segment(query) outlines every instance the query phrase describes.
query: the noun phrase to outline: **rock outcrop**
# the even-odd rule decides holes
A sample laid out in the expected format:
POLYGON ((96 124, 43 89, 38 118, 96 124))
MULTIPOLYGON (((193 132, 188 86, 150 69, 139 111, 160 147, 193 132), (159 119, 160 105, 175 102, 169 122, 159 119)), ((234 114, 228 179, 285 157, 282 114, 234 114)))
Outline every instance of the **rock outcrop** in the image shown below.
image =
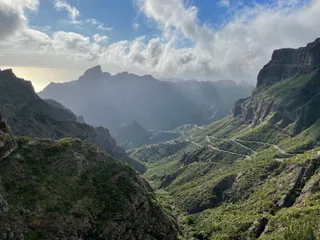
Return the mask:
POLYGON ((107 77, 105 78, 111 77, 111 74, 106 72, 102 72, 102 69, 100 65, 98 65, 85 71, 84 75, 81 76, 78 80, 82 82, 88 82, 92 81, 99 80, 102 78, 107 77))
POLYGON ((258 88, 262 85, 272 84, 280 81, 286 79, 299 75, 304 74, 308 74, 320 68, 320 38, 309 44, 305 47, 302 47, 298 49, 282 49, 274 51, 271 61, 259 72, 257 86, 258 88))
POLYGON ((289 133, 296 134, 310 126, 320 117, 320 105, 318 104, 320 100, 320 38, 314 42, 309 44, 305 47, 297 49, 283 49, 274 51, 271 61, 259 72, 257 87, 250 98, 237 101, 233 113, 234 117, 239 118, 250 124, 257 125, 262 122, 267 121, 271 124, 283 129, 290 126, 289 133))
POLYGON ((16 143, 10 132, 10 131, 7 126, 5 121, 0 112, 0 164, 1 164, 3 160, 7 158, 16 148, 16 143))

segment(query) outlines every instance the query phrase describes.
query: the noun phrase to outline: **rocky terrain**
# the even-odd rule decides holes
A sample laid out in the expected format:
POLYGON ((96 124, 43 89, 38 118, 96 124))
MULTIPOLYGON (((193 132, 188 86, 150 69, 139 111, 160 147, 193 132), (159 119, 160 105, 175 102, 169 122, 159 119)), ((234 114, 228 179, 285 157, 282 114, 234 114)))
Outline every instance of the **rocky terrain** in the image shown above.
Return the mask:
POLYGON ((319 53, 320 49, 320 39, 318 39, 304 47, 297 49, 283 49, 274 51, 271 61, 259 72, 257 87, 249 99, 238 101, 234 110, 234 117, 240 117, 249 123, 258 124, 266 120, 273 125, 287 130, 288 133, 293 134, 298 133, 314 124, 320 118, 320 107, 319 103, 320 99, 320 69, 319 71, 320 61, 319 53))
POLYGON ((14 150, 15 150, 17 146, 15 141, 10 131, 7 126, 5 121, 1 114, 0 115, 0 165, 4 159, 5 160, 14 150))
POLYGON ((145 169, 143 165, 127 156, 124 150, 117 146, 115 141, 111 136, 108 130, 102 127, 93 127, 84 123, 79 122, 79 117, 75 115, 69 110, 65 108, 60 104, 51 100, 49 103, 43 100, 35 93, 31 83, 22 79, 16 77, 11 69, 0 71, 0 110, 3 114, 3 116, 8 122, 14 135, 21 136, 26 136, 38 138, 44 138, 57 140, 62 138, 71 137, 90 141, 96 144, 103 150, 112 156, 121 160, 131 165, 138 171, 143 172, 145 169))
POLYGON ((0 155, 0 239, 90 239, 94 240, 101 239, 115 240, 119 239, 156 240, 167 239, 172 240, 177 239, 178 230, 173 217, 165 213, 162 207, 151 192, 143 179, 138 176, 134 170, 109 156, 90 143, 79 139, 41 140, 24 137, 19 137, 14 140, 2 117, 0 123, 1 148, 0 155))
POLYGON ((87 123, 97 126, 103 126, 108 128, 113 135, 118 126, 131 124, 136 120, 143 128, 157 130, 170 130, 185 124, 201 124, 208 123, 226 116, 232 108, 236 100, 250 95, 251 89, 246 86, 239 85, 232 81, 208 82, 191 81, 181 82, 166 82, 158 80, 149 75, 143 76, 139 76, 125 72, 112 76, 110 73, 102 72, 100 65, 88 70, 77 80, 65 83, 51 83, 42 91, 38 95, 44 99, 52 99, 58 101, 78 115, 82 115, 87 123))
POLYGON ((185 239, 201 240, 208 239, 254 239, 315 240, 320 238, 320 144, 320 111, 319 107, 320 81, 319 71, 320 41, 319 39, 303 48, 276 50, 271 60, 260 72, 257 86, 250 98, 239 100, 231 114, 223 119, 205 126, 188 129, 183 137, 177 140, 143 147, 131 152, 131 156, 147 163, 148 169, 144 175, 155 189, 158 195, 179 218, 185 239))

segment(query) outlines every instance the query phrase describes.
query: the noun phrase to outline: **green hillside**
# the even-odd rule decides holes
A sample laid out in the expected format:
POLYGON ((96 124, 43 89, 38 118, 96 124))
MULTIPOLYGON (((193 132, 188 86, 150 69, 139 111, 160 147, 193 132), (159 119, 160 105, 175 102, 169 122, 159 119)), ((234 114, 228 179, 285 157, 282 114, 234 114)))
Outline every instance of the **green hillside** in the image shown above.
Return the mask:
POLYGON ((144 180, 130 167, 112 158, 87 141, 69 138, 56 141, 50 140, 40 140, 24 137, 12 138, 1 117, 0 134, 1 138, 0 155, 0 223, 1 239, 24 239, 28 240, 41 239, 90 239, 94 240, 103 239, 137 239, 141 240, 148 239, 152 240, 161 239, 177 239, 177 228, 174 218, 164 210, 144 180))
POLYGON ((320 92, 320 75, 316 62, 320 43, 319 39, 303 48, 288 52, 292 55, 284 57, 281 50, 275 52, 271 60, 259 74, 257 87, 250 98, 238 101, 232 113, 226 118, 201 128, 195 128, 182 138, 172 143, 154 145, 150 147, 141 148, 130 155, 141 159, 151 158, 149 152, 160 153, 158 161, 152 160, 148 170, 144 175, 157 190, 159 196, 176 214, 185 234, 185 239, 295 239, 303 240, 320 238, 320 113, 318 96, 320 92))

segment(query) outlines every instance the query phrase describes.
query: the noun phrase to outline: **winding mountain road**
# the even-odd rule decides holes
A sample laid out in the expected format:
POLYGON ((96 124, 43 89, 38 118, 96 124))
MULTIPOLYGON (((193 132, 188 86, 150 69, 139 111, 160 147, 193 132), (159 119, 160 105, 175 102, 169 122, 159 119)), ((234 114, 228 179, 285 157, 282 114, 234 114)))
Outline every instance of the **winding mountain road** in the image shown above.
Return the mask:
MULTIPOLYGON (((258 154, 258 152, 253 149, 246 146, 242 143, 254 143, 264 145, 266 145, 274 148, 282 154, 285 155, 289 156, 293 156, 294 155, 288 153, 282 149, 278 146, 277 145, 259 141, 253 141, 243 140, 235 138, 230 139, 226 138, 217 137, 211 136, 206 136, 206 140, 208 143, 208 147, 215 151, 217 151, 229 154, 235 155, 240 157, 244 157, 247 159, 252 159, 253 154, 253 158, 255 158, 258 154), (228 142, 232 142, 245 149, 253 153, 252 154, 252 155, 248 155, 238 153, 221 149, 213 146, 215 144, 209 139, 211 138, 212 139, 223 140, 228 142)), ((205 146, 193 141, 194 137, 193 132, 196 128, 201 129, 203 128, 197 126, 190 132, 192 132, 190 135, 190 139, 186 137, 185 141, 189 142, 197 146, 197 147, 204 148, 205 146)), ((283 162, 283 160, 281 159, 275 159, 276 161, 283 162)))
POLYGON ((232 139, 231 141, 236 144, 240 146, 245 149, 249 150, 250 151, 254 154, 255 157, 258 153, 254 150, 238 142, 237 139, 232 139))
POLYGON ((251 160, 251 156, 247 155, 245 155, 237 153, 230 151, 220 149, 213 146, 211 145, 213 144, 210 139, 210 136, 206 136, 206 139, 209 144, 210 145, 208 146, 214 150, 230 154, 239 156, 248 158, 248 159, 250 158, 251 160))
POLYGON ((283 154, 288 156, 292 156, 292 154, 290 154, 285 151, 278 146, 277 145, 264 142, 256 141, 252 141, 244 140, 236 139, 237 141, 242 142, 253 143, 265 145, 272 147, 273 147, 277 150, 281 152, 283 154))
POLYGON ((193 141, 188 141, 196 145, 201 148, 206 147, 201 145, 200 144, 193 141))

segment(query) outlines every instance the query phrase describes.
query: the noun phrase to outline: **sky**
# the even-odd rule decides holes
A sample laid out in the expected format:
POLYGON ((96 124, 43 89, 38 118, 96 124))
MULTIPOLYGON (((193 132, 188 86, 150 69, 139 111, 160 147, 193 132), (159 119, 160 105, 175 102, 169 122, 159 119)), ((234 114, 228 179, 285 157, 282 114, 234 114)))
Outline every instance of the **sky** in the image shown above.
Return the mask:
POLYGON ((209 80, 231 79, 239 82, 244 81, 255 84, 258 72, 270 60, 273 50, 286 47, 295 48, 306 45, 320 36, 320 0, 0 0, 0 69, 12 68, 17 75, 33 82, 35 89, 39 91, 52 81, 61 82, 77 79, 87 68, 100 64, 104 70, 114 74, 125 71, 141 75, 150 74, 158 78, 175 78, 209 80))

